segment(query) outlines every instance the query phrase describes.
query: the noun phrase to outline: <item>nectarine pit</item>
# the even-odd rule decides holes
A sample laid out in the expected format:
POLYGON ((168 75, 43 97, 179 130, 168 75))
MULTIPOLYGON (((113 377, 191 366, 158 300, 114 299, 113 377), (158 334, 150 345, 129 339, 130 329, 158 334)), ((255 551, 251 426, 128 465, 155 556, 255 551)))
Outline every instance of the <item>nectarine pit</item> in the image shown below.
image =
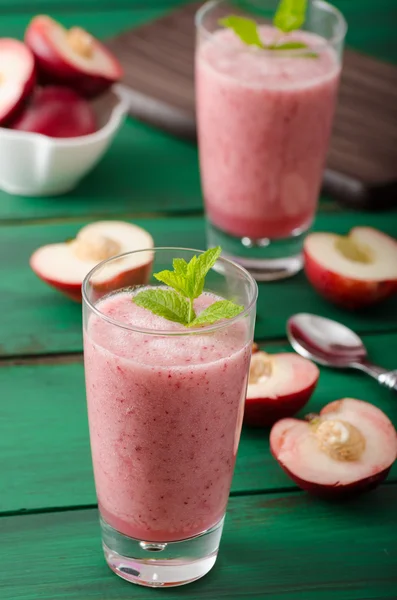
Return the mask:
POLYGON ((71 49, 76 53, 84 58, 90 59, 92 57, 94 48, 94 41, 92 36, 87 32, 83 29, 75 26, 69 29, 67 33, 67 41, 71 49))
POLYGON ((120 244, 111 238, 100 234, 91 230, 86 230, 82 229, 71 243, 73 251, 78 258, 84 261, 101 261, 107 259, 120 253, 120 244))
POLYGON ((361 432, 358 428, 344 420, 330 420, 319 417, 314 419, 310 423, 311 432, 315 437, 319 445, 319 449, 333 459, 342 462, 359 460, 365 449, 366 444, 365 439, 361 432))
POLYGON ((361 263, 365 264, 369 264, 373 262, 372 253, 371 249, 367 246, 363 244, 358 244, 349 234, 346 236, 339 236, 335 243, 335 248, 346 258, 352 261, 361 263))

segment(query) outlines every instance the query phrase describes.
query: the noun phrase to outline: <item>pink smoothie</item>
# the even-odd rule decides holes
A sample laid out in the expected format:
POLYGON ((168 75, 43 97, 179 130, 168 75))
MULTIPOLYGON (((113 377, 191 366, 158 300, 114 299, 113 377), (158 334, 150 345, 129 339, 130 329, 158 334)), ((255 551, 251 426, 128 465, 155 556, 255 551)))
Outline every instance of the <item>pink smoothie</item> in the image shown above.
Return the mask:
MULTIPOLYGON (((247 333, 247 324, 242 321, 212 333, 184 336, 162 336, 140 333, 112 325, 92 313, 86 325, 84 345, 86 379, 91 445, 98 502, 103 517, 112 527, 128 536, 149 541, 171 541, 193 536, 211 527, 221 519, 226 508, 240 434, 251 348, 247 333)), ((120 293, 103 300, 97 305, 100 311, 121 323, 152 330, 187 330, 182 326, 165 320, 131 302, 131 293, 120 293)), ((195 303, 196 314, 219 298, 203 294, 195 303)))
MULTIPOLYGON (((232 31, 220 30, 199 46, 196 59, 196 88, 200 162, 203 191, 208 216, 214 225, 235 236, 280 238, 289 236, 293 230, 305 230, 311 223, 316 207, 331 128, 340 73, 340 67, 333 51, 329 48, 319 51, 316 58, 277 55, 244 45, 232 31)), ((288 39, 303 41, 314 48, 325 41, 308 32, 294 32, 288 39)), ((275 29, 261 26, 261 36, 264 42, 272 42, 277 34, 275 29)))

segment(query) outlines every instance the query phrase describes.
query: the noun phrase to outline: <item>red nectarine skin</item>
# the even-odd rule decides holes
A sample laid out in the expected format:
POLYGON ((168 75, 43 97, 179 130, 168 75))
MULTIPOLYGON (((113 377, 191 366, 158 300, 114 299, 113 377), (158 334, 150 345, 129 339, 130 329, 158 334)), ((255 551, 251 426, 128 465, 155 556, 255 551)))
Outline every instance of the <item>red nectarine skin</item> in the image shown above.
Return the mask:
POLYGON ((86 98, 94 98, 100 95, 110 88, 113 82, 106 79, 100 76, 91 76, 89 79, 75 74, 74 71, 65 64, 58 60, 48 58, 40 57, 36 55, 36 59, 39 83, 43 85, 66 85, 86 98))
POLYGON ((37 133, 56 138, 72 138, 91 134, 96 131, 95 113, 86 99, 81 97, 74 91, 68 88, 60 86, 51 86, 36 89, 28 104, 17 120, 12 123, 12 129, 37 133))
POLYGON ((321 485, 303 480, 290 471, 284 464, 282 464, 272 452, 272 454, 278 461, 283 470, 300 488, 320 498, 330 500, 336 500, 348 498, 374 489, 386 479, 391 467, 389 467, 381 472, 371 476, 358 482, 354 482, 347 485, 321 485))
POLYGON ((81 289, 81 285, 77 285, 64 283, 43 277, 43 276, 36 273, 43 282, 47 283, 51 287, 60 292, 72 300, 76 302, 81 303, 82 299, 81 289))
POLYGON ((304 390, 282 397, 282 399, 275 398, 269 399, 257 398, 251 399, 247 398, 245 406, 244 421, 245 424, 253 427, 266 427, 271 426, 277 421, 283 418, 292 416, 304 407, 309 400, 317 385, 317 380, 312 385, 304 390))
POLYGON ((36 71, 34 57, 29 48, 21 42, 17 40, 6 38, 0 39, 0 53, 4 50, 15 52, 26 54, 26 60, 31 60, 31 73, 29 77, 25 82, 21 91, 19 98, 13 106, 9 106, 5 112, 0 106, 0 127, 8 126, 12 121, 18 117, 24 108, 34 88, 36 81, 36 71))
POLYGON ((330 271, 318 264, 312 256, 309 256, 308 252, 304 249, 304 268, 306 276, 312 285, 320 295, 333 303, 346 308, 355 309, 371 305, 393 295, 397 290, 397 285, 395 281, 390 281, 374 282, 353 280, 330 271))
POLYGON ((112 291, 118 290, 126 287, 130 287, 140 285, 146 285, 149 281, 152 268, 152 262, 150 262, 137 268, 117 274, 114 278, 108 281, 93 285, 93 289, 97 300, 108 293, 112 291))
POLYGON ((0 127, 9 126, 22 114, 29 100, 29 98, 34 88, 35 82, 35 76, 31 76, 33 77, 25 84, 24 90, 18 102, 14 106, 7 114, 4 119, 0 120, 0 127))
POLYGON ((25 36, 25 41, 35 56, 39 81, 42 85, 52 84, 67 85, 89 99, 97 96, 106 91, 114 82, 119 80, 122 76, 122 69, 116 58, 97 40, 94 40, 96 44, 100 45, 102 50, 114 64, 115 75, 113 79, 96 73, 89 73, 79 69, 72 63, 67 62, 66 58, 61 55, 48 35, 48 29, 50 20, 46 17, 39 16, 34 18, 27 28, 25 36))
MULTIPOLYGON (((129 271, 125 272, 119 274, 111 280, 107 281, 95 286, 96 299, 100 298, 111 291, 126 287, 138 285, 144 285, 148 283, 151 273, 152 263, 150 263, 129 271)), ((72 300, 81 303, 82 299, 82 293, 81 284, 69 284, 44 277, 36 273, 40 278, 50 286, 62 293, 72 300)))
POLYGON ((0 127, 7 127, 11 125, 15 119, 17 119, 23 111, 26 105, 29 96, 34 86, 29 87, 24 93, 20 99, 14 106, 7 114, 4 119, 0 119, 0 127))

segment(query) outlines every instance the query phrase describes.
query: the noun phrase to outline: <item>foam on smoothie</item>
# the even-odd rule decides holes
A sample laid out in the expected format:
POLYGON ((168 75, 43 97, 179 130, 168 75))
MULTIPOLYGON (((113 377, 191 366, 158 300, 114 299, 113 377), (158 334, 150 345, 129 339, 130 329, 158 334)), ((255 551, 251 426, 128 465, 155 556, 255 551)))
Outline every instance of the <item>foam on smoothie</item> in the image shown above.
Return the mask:
MULTIPOLYGON (((222 75, 239 81, 240 84, 261 88, 286 88, 296 86, 303 87, 313 84, 314 80, 321 80, 334 76, 340 69, 334 51, 325 44, 325 40, 316 34, 302 31, 296 31, 282 39, 286 41, 292 40, 305 43, 310 53, 310 48, 314 48, 317 55, 314 59, 286 51, 272 52, 268 53, 255 46, 247 47, 231 30, 220 30, 213 34, 213 39, 204 42, 200 48, 198 56, 201 66, 215 71, 217 76, 222 75)), ((272 43, 275 39, 279 39, 280 33, 271 26, 260 26, 259 30, 262 41, 266 44, 272 43)))
MULTIPOLYGON (((92 315, 90 319, 88 330, 90 335, 95 343, 120 356, 148 364, 168 366, 167 365, 199 364, 216 360, 229 356, 241 348, 242 341, 245 335, 246 323, 237 323, 233 326, 213 333, 175 337, 161 337, 157 335, 143 334, 111 325, 99 317, 92 315)), ((160 331, 172 331, 184 333, 189 333, 188 329, 183 325, 169 321, 133 303, 133 294, 129 292, 123 292, 108 297, 97 304, 98 310, 103 314, 125 325, 150 330, 156 333, 160 331)), ((197 315, 210 305, 221 298, 213 295, 204 293, 193 304, 197 315)))

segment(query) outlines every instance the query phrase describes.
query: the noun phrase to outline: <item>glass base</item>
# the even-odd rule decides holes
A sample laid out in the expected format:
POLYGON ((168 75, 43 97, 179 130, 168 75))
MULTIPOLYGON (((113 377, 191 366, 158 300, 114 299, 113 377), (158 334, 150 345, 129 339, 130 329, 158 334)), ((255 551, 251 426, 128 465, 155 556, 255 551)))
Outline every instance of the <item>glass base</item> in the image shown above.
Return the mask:
POLYGON ((211 247, 220 245, 223 251, 223 255, 246 268, 257 281, 272 281, 291 277, 300 271, 303 266, 303 258, 302 253, 303 243, 307 230, 296 230, 291 233, 291 237, 272 240, 268 238, 254 239, 247 237, 235 237, 220 230, 207 220, 207 246, 211 247))
POLYGON ((215 564, 223 528, 224 518, 210 529, 195 537, 173 542, 147 542, 126 536, 117 531, 101 518, 100 520, 101 526, 103 547, 106 561, 109 567, 120 577, 132 583, 150 587, 168 587, 184 585, 194 581, 206 575, 215 564))

